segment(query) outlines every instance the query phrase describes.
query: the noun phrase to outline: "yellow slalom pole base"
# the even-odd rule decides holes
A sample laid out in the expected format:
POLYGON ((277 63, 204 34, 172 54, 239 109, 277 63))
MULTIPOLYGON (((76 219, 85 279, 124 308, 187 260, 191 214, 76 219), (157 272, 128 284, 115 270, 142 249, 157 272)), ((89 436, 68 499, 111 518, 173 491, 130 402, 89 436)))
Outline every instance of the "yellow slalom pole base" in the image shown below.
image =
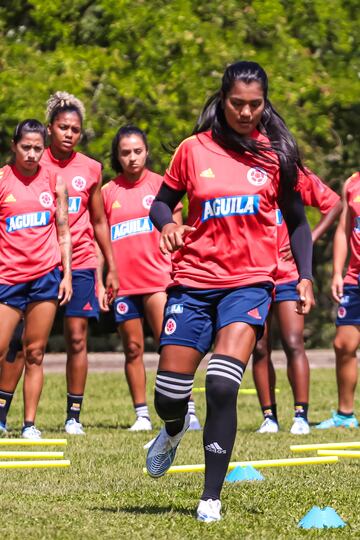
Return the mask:
MULTIPOLYGON (((256 389, 252 388, 240 388, 239 390, 239 394, 248 395, 256 395, 257 393, 256 389)), ((194 393, 204 393, 205 391, 205 387, 196 387, 192 389, 193 394, 194 393)), ((281 391, 280 390, 276 388, 274 392, 278 393, 281 391)))
POLYGON ((297 453, 301 452, 314 451, 325 449, 345 449, 360 448, 360 442, 356 441, 352 442, 328 443, 311 444, 299 445, 291 445, 290 450, 297 453))
POLYGON ((0 446, 11 446, 15 445, 24 446, 33 446, 31 445, 37 446, 54 445, 58 446, 62 445, 67 446, 67 439, 35 439, 13 438, 15 439, 9 438, 0 438, 0 446))
POLYGON ((44 460, 40 461, 13 461, 15 462, 8 461, 4 461, 0 462, 0 469, 15 469, 38 468, 62 468, 70 466, 70 460, 53 460, 47 461, 44 460))
POLYGON ((40 459, 61 459, 65 456, 63 452, 46 452, 12 451, 0 451, 0 459, 5 459, 9 458, 14 459, 27 459, 31 458, 40 459))
POLYGON ((317 454, 321 456, 327 456, 331 455, 340 457, 360 459, 360 451, 342 450, 330 449, 332 450, 319 450, 318 449, 317 454))
MULTIPOLYGON (((338 462, 338 457, 333 455, 332 456, 301 458, 289 458, 269 460, 248 461, 236 462, 229 462, 228 471, 229 471, 237 467, 242 467, 251 466, 255 468, 266 468, 288 466, 294 466, 315 465, 331 463, 335 463, 338 462)), ((202 472, 206 469, 204 464, 195 464, 193 465, 183 465, 170 467, 166 474, 190 473, 193 472, 202 472)), ((147 473, 146 467, 142 470, 146 475, 147 473)))

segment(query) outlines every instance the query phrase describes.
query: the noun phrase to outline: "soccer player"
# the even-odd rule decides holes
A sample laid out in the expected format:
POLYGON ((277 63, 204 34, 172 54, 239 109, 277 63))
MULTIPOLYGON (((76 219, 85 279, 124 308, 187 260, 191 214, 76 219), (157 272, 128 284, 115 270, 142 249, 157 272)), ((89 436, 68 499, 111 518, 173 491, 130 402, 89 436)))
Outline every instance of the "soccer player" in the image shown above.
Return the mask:
MULTIPOLYGON (((15 130, 12 143, 13 163, 0 169, 0 365, 13 369, 12 364, 5 361, 10 352, 10 360, 16 351, 9 351, 9 345, 17 326, 24 317, 23 346, 25 360, 24 419, 22 434, 24 438, 40 438, 40 433, 35 426, 35 418, 43 384, 43 373, 42 364, 46 345, 56 312, 58 301, 64 306, 72 297, 71 273, 71 241, 68 220, 67 190, 64 180, 61 176, 38 164, 45 149, 46 128, 38 120, 27 119, 20 123, 15 130), (61 261, 63 269, 62 280, 58 267, 61 261)), ((0 405, 2 410, 8 411, 15 388, 6 386, 6 380, 0 385, 0 405)), ((6 422, 1 422, 1 432, 6 434, 6 422)), ((17 375, 21 375, 21 370, 16 369, 17 375)))
POLYGON ((331 290, 334 300, 339 303, 336 322, 336 334, 334 342, 334 346, 336 357, 336 372, 338 392, 338 408, 329 419, 325 420, 315 427, 319 429, 326 429, 335 427, 356 428, 360 425, 354 413, 354 398, 357 381, 357 357, 356 352, 360 342, 360 291, 359 287, 360 259, 360 173, 356 172, 346 181, 343 188, 343 209, 334 239, 333 252, 333 274, 331 290), (350 247, 350 259, 345 277, 342 276, 350 247))
MULTIPOLYGON (((277 213, 279 259, 276 277, 275 296, 270 314, 267 320, 264 335, 257 343, 253 355, 253 376, 264 418, 263 422, 258 431, 260 433, 275 433, 279 430, 275 393, 275 371, 271 359, 271 341, 270 337, 272 320, 271 315, 275 317, 279 327, 281 339, 287 359, 287 372, 294 398, 294 418, 290 433, 295 434, 308 434, 310 430, 307 416, 309 400, 309 365, 304 346, 304 317, 298 315, 295 311, 298 296, 296 288, 298 280, 298 273, 291 253, 286 225, 279 209, 277 213)), ((322 216, 312 232, 312 239, 315 243, 331 225, 341 212, 341 204, 339 196, 315 175, 309 171, 299 175, 299 189, 304 205, 311 206, 319 209, 322 216)))
MULTIPOLYGON (((124 126, 119 129, 113 140, 111 157, 112 167, 118 176, 103 187, 102 192, 105 210, 109 225, 120 285, 119 296, 115 299, 114 308, 115 318, 124 349, 125 357, 125 372, 134 406, 136 417, 135 423, 130 427, 130 431, 144 431, 152 429, 146 398, 146 375, 143 361, 144 345, 143 318, 147 319, 157 344, 160 336, 166 300, 166 289, 170 282, 171 260, 169 255, 162 254, 159 249, 159 233, 154 227, 149 218, 149 210, 163 180, 161 176, 149 170, 147 166, 149 151, 146 133, 134 126, 124 126)), ((102 282, 102 263, 99 267, 99 296, 102 309, 108 310, 102 282)), ((195 413, 195 406, 192 401, 189 405, 191 416, 192 429, 201 429, 195 413)), ((176 207, 173 214, 174 222, 182 224, 181 204, 176 207)))
POLYGON ((155 407, 165 425, 149 449, 146 462, 148 473, 153 477, 163 476, 173 461, 177 447, 188 426, 187 403, 192 389, 194 374, 202 358, 215 342, 206 377, 207 414, 203 438, 205 457, 205 485, 197 510, 197 518, 205 523, 221 519, 220 494, 235 440, 237 425, 236 407, 238 390, 247 364, 257 339, 261 336, 271 299, 277 265, 276 228, 275 214, 277 206, 281 209, 289 231, 290 241, 299 273, 297 310, 301 314, 307 314, 314 302, 311 278, 312 241, 301 198, 295 190, 299 170, 302 166, 296 144, 283 121, 269 101, 267 75, 259 65, 253 62, 236 62, 225 69, 220 90, 206 103, 193 136, 183 141, 175 153, 150 213, 151 219, 161 232, 160 249, 165 253, 176 252, 173 258, 173 287, 169 289, 162 335, 160 340, 161 354, 155 389, 155 407), (189 215, 187 225, 173 223, 172 211, 185 192, 189 198, 189 215))

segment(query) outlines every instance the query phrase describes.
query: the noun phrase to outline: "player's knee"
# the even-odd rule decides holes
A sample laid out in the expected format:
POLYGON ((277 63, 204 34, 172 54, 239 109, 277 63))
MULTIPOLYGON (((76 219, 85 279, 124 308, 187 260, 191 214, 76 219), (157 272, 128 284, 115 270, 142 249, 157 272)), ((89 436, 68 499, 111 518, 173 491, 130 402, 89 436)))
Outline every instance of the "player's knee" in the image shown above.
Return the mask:
POLYGON ((214 407, 218 410, 236 401, 239 387, 239 385, 235 383, 231 380, 223 377, 212 376, 206 378, 206 398, 209 405, 214 407))
POLYGON ((86 336, 81 333, 74 333, 68 340, 68 345, 67 343, 69 353, 72 354, 79 354, 85 351, 86 349, 86 336))
POLYGON ((45 347, 38 345, 30 345, 26 347, 25 348, 25 362, 30 365, 41 365, 42 363, 45 351, 45 347))
POLYGON ((193 382, 193 376, 167 372, 159 371, 156 378, 155 391, 155 398, 154 402, 155 408, 158 414, 163 421, 181 419, 186 415, 188 408, 188 402, 190 398, 193 382))
POLYGON ((258 341, 254 349, 253 354, 253 362, 257 363, 263 361, 268 361, 269 359, 269 353, 267 345, 267 343, 262 340, 261 340, 259 341, 258 341))
POLYGON ((333 344, 335 352, 337 357, 344 357, 353 356, 356 354, 357 346, 357 342, 355 343, 344 336, 340 335, 336 335, 333 344))
POLYGON ((142 358, 143 352, 143 346, 138 343, 134 341, 130 341, 126 347, 125 351, 125 360, 127 363, 131 363, 142 358))
POLYGON ((297 358, 300 355, 304 354, 305 349, 304 348, 304 342, 302 333, 290 333, 286 337, 284 344, 284 349, 288 359, 290 361, 297 358))

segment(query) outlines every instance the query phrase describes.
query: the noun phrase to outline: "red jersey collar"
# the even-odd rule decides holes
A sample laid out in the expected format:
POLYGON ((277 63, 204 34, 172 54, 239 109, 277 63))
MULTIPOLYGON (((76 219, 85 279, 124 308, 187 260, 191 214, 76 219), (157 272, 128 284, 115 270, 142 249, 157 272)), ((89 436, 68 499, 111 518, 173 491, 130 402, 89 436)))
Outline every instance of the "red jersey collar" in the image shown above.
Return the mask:
POLYGON ((54 157, 51 151, 50 147, 49 147, 44 151, 47 152, 47 153, 50 160, 61 168, 65 168, 70 162, 74 160, 77 154, 77 152, 72 152, 71 157, 66 160, 60 160, 54 157))
POLYGON ((22 175, 20 171, 18 170, 14 164, 13 163, 10 167, 14 175, 20 180, 25 183, 30 183, 37 178, 41 170, 41 166, 42 165, 38 164, 38 168, 36 173, 34 174, 36 175, 28 176, 22 175))
POLYGON ((150 171, 149 170, 145 168, 142 174, 139 179, 134 182, 132 182, 126 179, 125 175, 122 173, 118 176, 115 178, 115 182, 119 183, 128 188, 138 186, 146 181, 150 173, 150 171))

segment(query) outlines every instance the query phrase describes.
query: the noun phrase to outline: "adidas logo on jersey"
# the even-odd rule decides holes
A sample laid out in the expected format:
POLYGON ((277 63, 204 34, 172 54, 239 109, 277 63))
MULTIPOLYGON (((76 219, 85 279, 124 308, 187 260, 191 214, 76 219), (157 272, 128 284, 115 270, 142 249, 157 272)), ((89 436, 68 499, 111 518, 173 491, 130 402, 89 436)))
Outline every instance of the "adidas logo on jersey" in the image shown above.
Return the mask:
POLYGON ((209 178, 215 178, 215 174, 213 172, 211 168, 207 168, 209 169, 204 170, 200 173, 200 177, 209 178))
POLYGON ((214 442, 210 444, 206 446, 205 445, 205 450, 206 450, 213 453, 220 454, 225 454, 227 453, 226 450, 222 449, 220 445, 216 442, 214 442))
POLYGON ((359 203, 360 201, 360 195, 357 195, 353 200, 354 203, 359 203))
POLYGON ((255 308, 247 312, 247 314, 254 318, 259 319, 261 319, 262 318, 258 310, 258 308, 255 308))
POLYGON ((112 208, 121 208, 121 205, 119 201, 117 200, 112 204, 112 208))
POLYGON ((16 198, 12 195, 14 194, 11 194, 7 196, 5 200, 6 203, 12 202, 16 202, 16 198))

